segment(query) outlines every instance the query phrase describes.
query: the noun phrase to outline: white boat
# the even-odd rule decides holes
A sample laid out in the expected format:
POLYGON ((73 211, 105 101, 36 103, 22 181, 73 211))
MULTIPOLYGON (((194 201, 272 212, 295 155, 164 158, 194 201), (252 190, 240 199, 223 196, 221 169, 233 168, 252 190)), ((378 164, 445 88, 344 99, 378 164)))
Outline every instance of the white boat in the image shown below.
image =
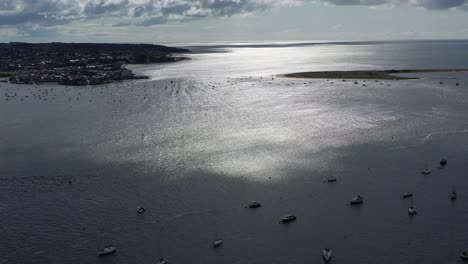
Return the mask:
POLYGON ((216 248, 221 246, 224 242, 222 239, 220 239, 213 242, 213 247, 216 248))
POLYGON ((157 263, 158 264, 168 264, 168 261, 164 258, 160 258, 157 263))
POLYGON ((144 213, 145 211, 146 210, 142 207, 137 207, 137 213, 140 214, 144 213))
POLYGON ((261 207, 261 204, 255 201, 253 201, 249 203, 247 207, 250 208, 257 208, 261 207))
POLYGON ((115 247, 111 245, 108 245, 104 247, 98 254, 100 256, 102 256, 110 254, 115 252, 116 251, 116 247, 115 247))
POLYGON ((361 204, 363 203, 363 199, 362 196, 358 195, 357 195, 350 200, 350 205, 356 205, 361 204))
POLYGON ((426 168, 426 170, 425 168, 422 172, 421 170, 421 174, 427 175, 431 173, 431 171, 430 170, 426 168))
POLYGON ((416 210, 414 206, 410 206, 408 210, 408 214, 411 215, 412 215, 416 214, 416 210))
POLYGON ((289 214, 284 216, 283 216, 281 220, 283 223, 287 223, 293 221, 297 220, 296 219, 296 216, 289 214))
POLYGON ((324 248, 322 251, 322 256, 325 261, 325 262, 329 262, 332 258, 333 254, 332 250, 329 248, 324 248))
POLYGON ((406 193, 402 193, 404 194, 400 197, 405 198, 409 198, 413 197, 413 193, 407 192, 406 193))

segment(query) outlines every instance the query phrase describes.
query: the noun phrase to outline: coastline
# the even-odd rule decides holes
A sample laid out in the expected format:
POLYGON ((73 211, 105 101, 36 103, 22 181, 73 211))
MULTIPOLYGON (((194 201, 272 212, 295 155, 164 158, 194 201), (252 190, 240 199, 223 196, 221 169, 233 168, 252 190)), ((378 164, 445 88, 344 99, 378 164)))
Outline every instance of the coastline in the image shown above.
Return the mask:
POLYGON ((362 79, 385 80, 403 80, 420 79, 417 77, 404 77, 395 75, 393 74, 416 73, 449 73, 464 72, 468 73, 468 69, 417 69, 411 70, 405 69, 407 70, 385 70, 379 71, 375 70, 367 71, 329 71, 307 72, 292 73, 286 74, 281 74, 277 77, 291 78, 314 79, 362 79))

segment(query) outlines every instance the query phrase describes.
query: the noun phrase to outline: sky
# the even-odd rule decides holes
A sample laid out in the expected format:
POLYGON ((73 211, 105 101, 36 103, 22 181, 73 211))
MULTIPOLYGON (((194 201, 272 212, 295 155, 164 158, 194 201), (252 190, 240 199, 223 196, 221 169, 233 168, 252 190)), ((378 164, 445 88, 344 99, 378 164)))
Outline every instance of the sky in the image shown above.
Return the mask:
POLYGON ((468 0, 0 0, 0 42, 20 41, 25 42, 112 42, 135 43, 190 43, 235 41, 240 42, 269 41, 325 41, 388 40, 439 39, 468 39, 468 0))

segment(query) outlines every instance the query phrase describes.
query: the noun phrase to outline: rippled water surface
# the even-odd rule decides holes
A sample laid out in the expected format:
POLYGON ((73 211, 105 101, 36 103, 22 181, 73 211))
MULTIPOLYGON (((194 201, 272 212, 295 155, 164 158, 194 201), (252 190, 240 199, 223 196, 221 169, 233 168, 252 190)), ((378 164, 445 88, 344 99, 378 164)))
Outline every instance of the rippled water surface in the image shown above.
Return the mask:
POLYGON ((152 76, 150 80, 91 87, 70 87, 54 85, 22 86, 0 83, 0 235, 0 263, 154 263, 162 255, 174 263, 321 263, 321 248, 330 246, 335 252, 333 263, 461 263, 458 254, 468 248, 468 176, 468 74, 420 74, 421 79, 402 81, 362 81, 284 79, 276 76, 283 73, 314 70, 394 69, 428 68, 468 68, 468 42, 434 42, 329 44, 302 46, 196 46, 191 60, 173 64, 131 66, 139 71, 152 76), (415 193, 414 202, 419 214, 410 218, 406 212, 411 201, 399 199, 407 190, 415 193), (96 253, 99 247, 110 243, 118 247, 115 255, 99 258, 96 253), (346 204, 356 193, 364 196, 364 205, 354 208, 346 204), (297 221, 287 225, 278 224, 281 216, 289 213, 297 215, 297 221), (256 211, 243 208, 251 200, 258 200, 263 206, 256 211), (225 240, 223 247, 212 249, 212 242, 220 237, 225 240), (454 203, 448 199, 453 188, 460 194, 454 203), (449 160, 445 169, 437 166, 442 156, 449 160), (331 185, 323 180, 332 175, 339 180, 331 185), (420 175, 420 171, 428 166, 433 172, 427 176, 420 175), (138 205, 147 209, 141 216, 136 213, 138 205))

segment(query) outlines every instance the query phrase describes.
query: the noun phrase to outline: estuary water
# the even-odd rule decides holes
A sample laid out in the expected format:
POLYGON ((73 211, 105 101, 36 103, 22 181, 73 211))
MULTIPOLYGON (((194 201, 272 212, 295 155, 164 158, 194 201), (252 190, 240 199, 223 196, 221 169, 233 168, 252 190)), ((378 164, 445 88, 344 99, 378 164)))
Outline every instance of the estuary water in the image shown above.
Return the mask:
POLYGON ((193 52, 190 60, 169 64, 130 66, 152 78, 100 86, 74 87, 55 85, 14 85, 0 82, 0 263, 156 263, 161 256, 173 263, 250 263, 322 263, 321 249, 329 246, 335 253, 332 263, 462 263, 458 255, 468 249, 468 74, 431 73, 415 75, 421 79, 398 81, 285 79, 278 74, 303 71, 393 69, 468 68, 468 41, 418 41, 414 42, 288 44, 223 43, 187 45, 193 52), (403 192, 413 192, 417 215, 410 217, 407 211, 410 201, 399 198, 403 192), (108 243, 117 246, 117 253, 98 258, 97 251, 108 243), (364 203, 357 208, 346 204, 356 193, 364 196, 364 203), (286 225, 278 223, 284 214, 296 214, 297 221, 286 225), (250 210, 243 206, 253 200, 260 201, 262 208, 250 210), (213 241, 220 238, 225 242, 220 248, 212 249, 213 241), (453 203, 448 197, 454 189, 459 198, 453 203), (441 157, 449 161, 445 168, 438 167, 441 157), (324 179, 331 176, 338 178, 336 183, 327 183, 324 179), (428 176, 420 173, 425 167, 433 171, 428 176), (142 205, 147 211, 140 215, 135 212, 142 205))

